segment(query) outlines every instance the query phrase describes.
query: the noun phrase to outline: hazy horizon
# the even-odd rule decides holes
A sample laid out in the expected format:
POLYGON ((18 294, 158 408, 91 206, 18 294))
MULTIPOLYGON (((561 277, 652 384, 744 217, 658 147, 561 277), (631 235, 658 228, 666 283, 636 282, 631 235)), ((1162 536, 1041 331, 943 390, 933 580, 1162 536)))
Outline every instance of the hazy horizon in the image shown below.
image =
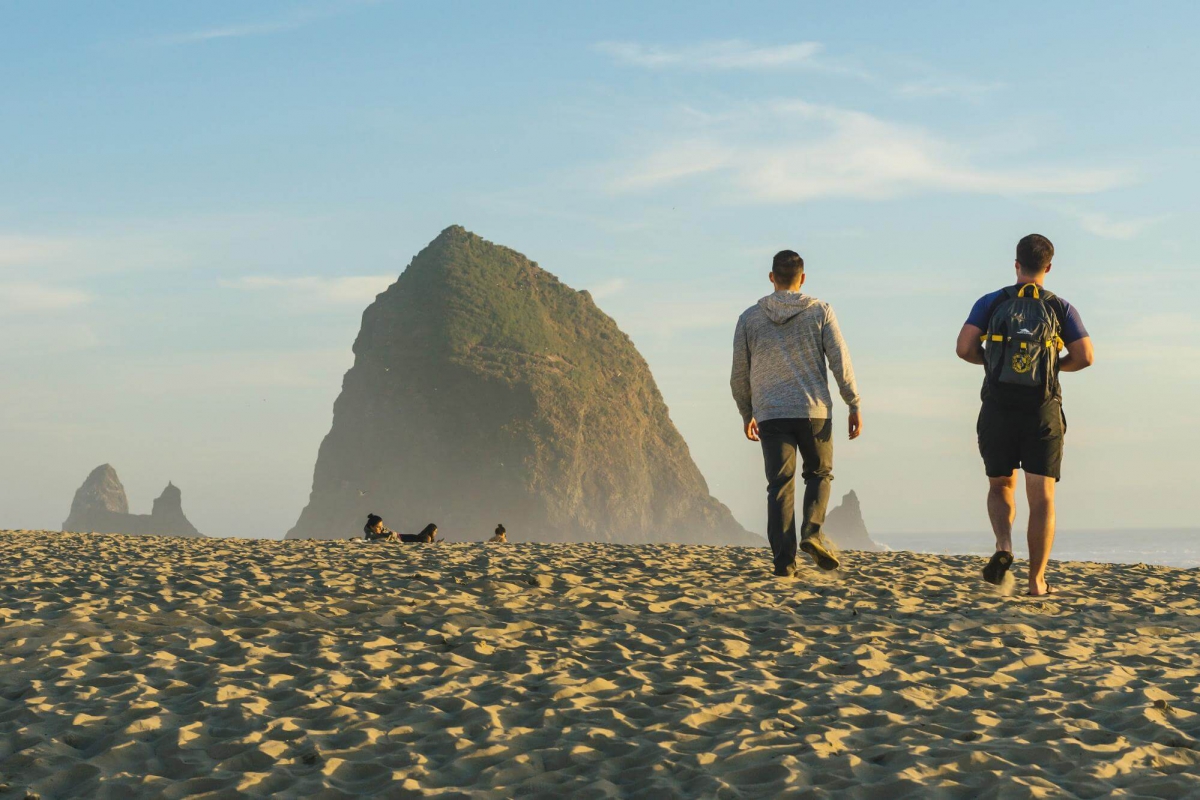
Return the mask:
POLYGON ((76 6, 11 5, 0 33, 0 73, 9 77, 0 117, 0 373, 0 528, 59 528, 84 477, 100 463, 113 463, 138 514, 173 480, 189 518, 206 535, 283 536, 303 508, 363 310, 438 232, 454 223, 526 255, 576 289, 588 289, 644 355, 710 489, 750 531, 764 530, 762 459, 745 439, 728 387, 730 338, 738 314, 767 292, 770 255, 786 246, 805 255, 809 292, 834 304, 852 353, 864 401, 864 437, 847 443, 840 401, 831 507, 854 488, 871 531, 986 531, 985 482, 974 439, 980 372, 954 358, 953 340, 975 298, 1010 281, 1016 239, 1036 230, 1058 248, 1048 285, 1078 306, 1097 347, 1095 367, 1063 378, 1068 433, 1058 515, 1061 530, 1190 528, 1200 517, 1191 469, 1200 441, 1192 410, 1200 400, 1195 143, 1200 121, 1190 82, 1200 60, 1191 43, 1200 8, 1173 2, 1136 10, 1121 4, 904 9, 877 2, 856 13, 775 3, 738 6, 431 6, 331 0, 323 3, 76 6))

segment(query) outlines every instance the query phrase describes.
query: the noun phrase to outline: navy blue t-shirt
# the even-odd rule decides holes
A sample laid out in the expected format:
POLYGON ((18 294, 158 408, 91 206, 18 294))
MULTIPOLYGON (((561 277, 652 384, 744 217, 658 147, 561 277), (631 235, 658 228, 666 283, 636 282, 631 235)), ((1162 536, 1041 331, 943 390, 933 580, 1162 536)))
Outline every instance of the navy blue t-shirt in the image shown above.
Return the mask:
MULTIPOLYGON (((1068 345, 1089 335, 1083 323, 1078 310, 1063 298, 1058 296, 1065 313, 1062 335, 1063 342, 1068 345)), ((987 331, 989 322, 988 312, 994 302, 1002 295, 1005 290, 1001 289, 981 297, 974 305, 965 323, 987 331)))

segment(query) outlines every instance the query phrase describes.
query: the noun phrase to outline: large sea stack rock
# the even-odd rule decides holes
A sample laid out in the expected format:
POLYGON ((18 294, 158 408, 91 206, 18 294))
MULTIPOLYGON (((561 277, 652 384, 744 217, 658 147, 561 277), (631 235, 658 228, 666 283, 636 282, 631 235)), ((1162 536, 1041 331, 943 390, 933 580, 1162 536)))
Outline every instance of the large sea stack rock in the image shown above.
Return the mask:
POLYGON ((198 537, 202 535, 187 519, 182 510, 181 491, 170 481, 161 496, 154 501, 152 514, 148 515, 129 514, 126 494, 114 468, 107 463, 94 469, 75 494, 69 515, 63 526, 63 531, 198 537))
POLYGON ((287 538, 341 538, 360 534, 368 512, 379 513, 390 528, 412 533, 434 521, 448 540, 483 540, 503 521, 512 541, 666 542, 759 545, 764 541, 742 529, 725 506, 713 498, 674 425, 647 365, 630 340, 586 293, 572 289, 522 255, 455 226, 447 229, 415 257, 401 276, 365 310, 354 359, 335 405, 332 428, 319 449, 310 501, 287 538))
POLYGON ((844 496, 840 505, 827 514, 822 530, 839 548, 846 549, 870 551, 879 551, 884 549, 870 538, 862 514, 860 502, 855 492, 852 490, 844 496))

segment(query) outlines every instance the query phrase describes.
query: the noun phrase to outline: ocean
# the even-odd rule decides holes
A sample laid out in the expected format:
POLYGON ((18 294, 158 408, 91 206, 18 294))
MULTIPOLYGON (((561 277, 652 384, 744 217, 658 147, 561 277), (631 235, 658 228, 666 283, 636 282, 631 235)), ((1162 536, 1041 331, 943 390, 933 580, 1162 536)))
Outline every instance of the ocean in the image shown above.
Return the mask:
MULTIPOLYGON (((1189 568, 1200 567, 1200 528, 1163 529, 1061 530, 1057 532, 1052 552, 1052 560, 1092 561, 1116 563, 1140 563, 1189 568)), ((994 539, 990 530, 979 530, 968 533, 871 533, 873 540, 892 549, 941 554, 977 554, 985 557, 994 551, 994 539)), ((1027 557, 1024 527, 1014 528, 1014 548, 1017 558, 1027 557)))

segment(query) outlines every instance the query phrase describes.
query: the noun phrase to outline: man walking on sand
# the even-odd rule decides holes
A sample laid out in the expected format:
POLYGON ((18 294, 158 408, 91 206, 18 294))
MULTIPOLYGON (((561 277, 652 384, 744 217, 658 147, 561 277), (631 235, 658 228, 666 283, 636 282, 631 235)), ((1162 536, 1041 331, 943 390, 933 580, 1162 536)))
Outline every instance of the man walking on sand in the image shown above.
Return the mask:
POLYGON ((776 253, 769 279, 775 290, 741 315, 735 329, 731 386, 749 441, 761 441, 768 484, 768 537, 773 553, 774 575, 787 578, 796 572, 797 547, 794 476, 799 452, 804 486, 800 548, 823 570, 836 570, 841 564, 822 533, 832 476, 833 440, 832 412, 826 365, 827 361, 849 410, 849 439, 857 439, 862 429, 859 401, 851 360, 831 306, 800 291, 805 279, 803 259, 790 249, 776 253))
POLYGON ((999 585, 1013 561, 1011 533, 1015 514, 1016 469, 1024 469, 1030 513, 1027 533, 1029 553, 1028 595, 1039 596, 1053 592, 1044 578, 1055 533, 1054 487, 1059 479, 1066 429, 1058 373, 1083 370, 1093 363, 1093 345, 1076 308, 1044 288, 1045 279, 1051 269, 1054 249, 1048 238, 1033 233, 1021 239, 1016 248, 1016 283, 978 299, 958 336, 956 352, 965 361, 985 367, 981 410, 977 425, 978 443, 990 484, 986 505, 996 540, 996 551, 983 571, 984 580, 999 585), (1059 352, 1064 345, 1068 354, 1060 359, 1059 352))

